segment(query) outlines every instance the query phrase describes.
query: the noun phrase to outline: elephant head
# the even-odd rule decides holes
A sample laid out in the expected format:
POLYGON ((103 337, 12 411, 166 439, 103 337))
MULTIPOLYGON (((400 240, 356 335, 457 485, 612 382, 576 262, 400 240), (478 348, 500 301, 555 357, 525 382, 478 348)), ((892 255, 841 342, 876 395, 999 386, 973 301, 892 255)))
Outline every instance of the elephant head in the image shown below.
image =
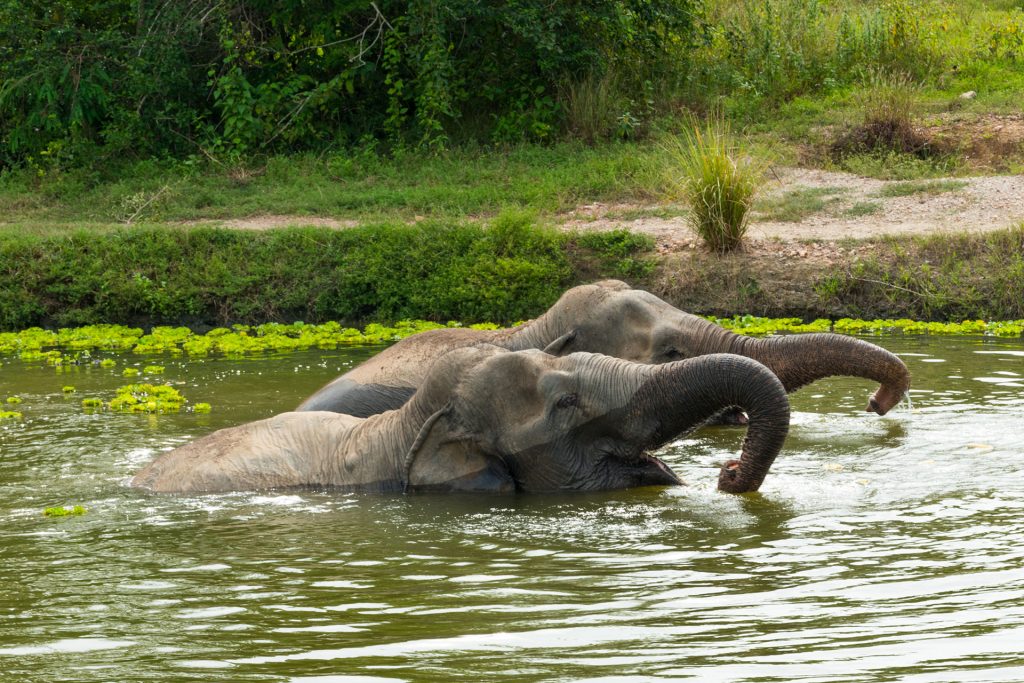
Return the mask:
POLYGON ((324 487, 371 491, 421 490, 514 492, 612 489, 682 483, 669 468, 648 452, 702 423, 725 406, 739 405, 750 413, 750 423, 740 459, 727 462, 719 475, 719 490, 737 493, 757 490, 781 448, 788 429, 789 407, 786 392, 775 376, 758 362, 723 353, 653 366, 583 352, 555 358, 538 350, 511 352, 488 344, 458 348, 437 359, 417 393, 402 408, 365 418, 322 411, 292 412, 218 431, 159 456, 132 479, 132 485, 162 492, 203 492, 273 488, 324 487))
POLYGON ((826 376, 844 375, 868 378, 881 384, 868 401, 867 410, 884 416, 909 390, 910 376, 905 364, 895 355, 877 346, 849 336, 827 333, 780 335, 759 339, 738 335, 708 321, 677 309, 654 295, 617 281, 605 281, 569 290, 546 315, 548 328, 569 328, 544 347, 548 353, 559 355, 581 350, 600 353, 643 363, 662 363, 714 353, 738 354, 759 361, 776 374, 788 393, 826 376))
MULTIPOLYGON (((782 445, 788 430, 789 406, 786 392, 774 374, 755 361, 735 355, 717 354, 657 365, 645 365, 597 354, 577 353, 557 358, 535 350, 494 354, 473 366, 452 390, 446 404, 427 418, 406 459, 406 480, 410 489, 449 489, 453 480, 467 481, 467 472, 487 473, 485 479, 504 478, 504 488, 528 491, 593 490, 682 483, 676 475, 648 452, 700 425, 727 406, 740 406, 749 413, 749 426, 740 459, 727 462, 719 474, 718 489, 735 493, 757 491, 782 445)), ((408 408, 424 397, 417 395, 408 408)))

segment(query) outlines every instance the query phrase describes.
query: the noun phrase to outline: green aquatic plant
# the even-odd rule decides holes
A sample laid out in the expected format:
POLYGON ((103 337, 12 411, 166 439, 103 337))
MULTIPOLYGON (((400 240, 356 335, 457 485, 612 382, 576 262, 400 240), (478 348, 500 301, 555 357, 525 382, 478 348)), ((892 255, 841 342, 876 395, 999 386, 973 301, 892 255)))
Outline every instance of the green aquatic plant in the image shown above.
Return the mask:
POLYGON ((163 374, 165 370, 164 366, 150 365, 143 368, 143 372, 146 374, 163 374))
POLYGON ((116 361, 112 359, 107 358, 100 361, 100 367, 108 368, 116 366, 116 361))
POLYGON ((140 413, 166 413, 179 411, 186 401, 185 397, 176 389, 169 385, 137 384, 130 384, 117 388, 115 397, 106 406, 111 410, 117 412, 140 413))
POLYGON ((101 399, 93 397, 82 399, 82 406, 87 409, 94 408, 102 408, 104 404, 101 399))
POLYGON ((73 507, 59 506, 45 508, 43 512, 43 516, 52 517, 78 516, 86 514, 87 510, 83 505, 74 505, 73 507))
POLYGON ((207 413, 211 412, 212 408, 210 404, 203 402, 198 402, 193 407, 193 411, 197 413, 207 413))
POLYGON ((62 392, 66 394, 74 393, 77 389, 73 386, 69 385, 66 385, 62 387, 62 392))
POLYGON ((6 403, 14 405, 22 403, 23 399, 18 396, 11 396, 6 399, 6 403))
POLYGON ((139 375, 139 370, 136 368, 125 368, 122 372, 122 376, 127 377, 133 377, 139 375))
POLYGON ((21 419, 23 416, 21 412, 16 411, 12 411, 0 410, 0 419, 21 419))

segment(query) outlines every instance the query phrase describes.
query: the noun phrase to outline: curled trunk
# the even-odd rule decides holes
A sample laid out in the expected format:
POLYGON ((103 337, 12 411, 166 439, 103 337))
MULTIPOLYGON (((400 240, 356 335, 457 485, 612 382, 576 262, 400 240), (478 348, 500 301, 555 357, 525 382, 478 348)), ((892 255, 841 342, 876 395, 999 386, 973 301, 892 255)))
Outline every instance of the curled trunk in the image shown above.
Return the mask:
POLYGON ((653 436, 654 446, 660 445, 697 426, 727 407, 737 406, 745 410, 750 418, 740 459, 730 461, 721 469, 718 482, 719 490, 732 493, 752 492, 759 488, 781 448, 788 432, 790 413, 787 393, 779 379, 767 368, 754 360, 731 354, 712 354, 659 366, 637 394, 635 404, 638 414, 657 415, 653 436), (663 408, 653 409, 651 403, 663 408))
POLYGON ((820 379, 831 376, 860 377, 876 381, 880 385, 868 402, 867 410, 883 415, 898 403, 909 390, 910 374, 905 364, 894 354, 874 344, 849 336, 833 333, 817 333, 753 338, 735 334, 703 319, 686 314, 686 327, 690 330, 688 356, 716 353, 734 353, 759 361, 775 373, 787 391, 791 392, 820 379))

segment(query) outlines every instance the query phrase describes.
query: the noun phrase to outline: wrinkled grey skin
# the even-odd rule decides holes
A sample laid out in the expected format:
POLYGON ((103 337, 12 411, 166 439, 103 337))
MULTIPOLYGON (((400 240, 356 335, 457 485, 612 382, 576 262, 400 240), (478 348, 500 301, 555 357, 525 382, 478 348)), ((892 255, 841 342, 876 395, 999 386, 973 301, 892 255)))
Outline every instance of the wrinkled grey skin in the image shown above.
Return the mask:
POLYGON ((542 317, 510 330, 482 331, 463 329, 442 329, 417 334, 394 345, 323 387, 297 407, 297 411, 324 410, 365 417, 401 406, 420 385, 431 362, 447 349, 487 342, 510 350, 543 349, 556 356, 584 350, 642 363, 657 364, 714 353, 731 353, 753 358, 773 370, 789 393, 826 376, 841 375, 869 378, 881 384, 868 401, 867 410, 883 415, 899 402, 910 386, 910 374, 900 358, 873 344, 840 334, 782 335, 759 339, 737 335, 694 315, 685 313, 647 292, 633 289, 620 281, 605 281, 568 290, 542 317))
POLYGON ((617 489, 640 486, 681 484, 679 479, 664 463, 646 453, 691 429, 725 406, 740 405, 751 414, 741 458, 725 464, 719 475, 719 490, 740 493, 758 489, 787 435, 789 416, 788 397, 775 375, 753 360, 721 353, 652 367, 586 352, 556 357, 534 350, 513 353, 488 344, 452 350, 434 364, 419 391, 402 408, 367 418, 318 411, 289 413, 216 432, 161 455, 132 479, 133 486, 164 492, 204 492, 304 487, 378 491, 422 490, 507 492, 617 489))

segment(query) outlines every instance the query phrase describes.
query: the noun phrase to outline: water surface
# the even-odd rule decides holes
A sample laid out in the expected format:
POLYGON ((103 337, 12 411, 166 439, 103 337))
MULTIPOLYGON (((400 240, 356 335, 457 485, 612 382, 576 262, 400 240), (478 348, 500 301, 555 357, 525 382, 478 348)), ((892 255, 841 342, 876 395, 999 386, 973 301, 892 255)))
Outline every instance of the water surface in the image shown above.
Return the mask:
POLYGON ((0 358, 0 398, 18 394, 25 420, 0 424, 0 680, 31 681, 571 681, 1024 681, 1024 469, 1019 435, 1024 431, 1024 343, 976 338, 887 338, 875 341, 902 355, 913 372, 913 412, 903 407, 883 418, 863 412, 871 383, 852 379, 827 379, 793 394, 794 422, 784 450, 759 494, 737 497, 715 492, 717 466, 738 452, 743 429, 705 429, 665 449, 662 456, 690 486, 565 496, 378 495, 301 492, 162 497, 125 488, 125 479, 159 452, 211 431, 292 408, 319 385, 377 349, 304 352, 255 360, 164 358, 162 380, 177 385, 191 402, 210 402, 213 413, 146 416, 84 412, 83 396, 112 397, 124 364, 150 365, 154 357, 121 356, 119 368, 73 367, 67 372, 0 358), (41 516, 45 506, 86 505, 85 516, 56 519, 41 516), (60 390, 69 383, 78 389, 69 399, 60 390))

